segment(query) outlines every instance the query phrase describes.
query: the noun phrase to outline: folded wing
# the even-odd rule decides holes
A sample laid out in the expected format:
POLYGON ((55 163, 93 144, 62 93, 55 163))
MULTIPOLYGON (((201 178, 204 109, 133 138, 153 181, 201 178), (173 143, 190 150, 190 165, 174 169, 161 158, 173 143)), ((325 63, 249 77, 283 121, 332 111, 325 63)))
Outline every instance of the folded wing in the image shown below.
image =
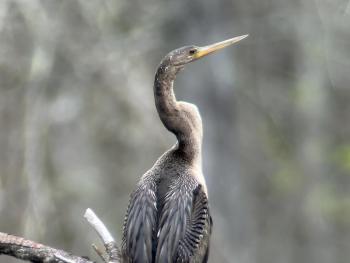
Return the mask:
POLYGON ((124 253, 123 257, 127 259, 127 262, 141 263, 151 263, 155 248, 155 234, 157 209, 156 188, 156 184, 153 182, 146 182, 139 185, 136 190, 132 194, 124 224, 123 253, 124 253))
POLYGON ((161 215, 159 224, 157 249, 156 256, 156 263, 177 262, 193 262, 194 258, 202 259, 206 257, 207 250, 210 232, 210 218, 208 206, 208 199, 200 184, 186 183, 180 183, 170 188, 165 200, 161 215))

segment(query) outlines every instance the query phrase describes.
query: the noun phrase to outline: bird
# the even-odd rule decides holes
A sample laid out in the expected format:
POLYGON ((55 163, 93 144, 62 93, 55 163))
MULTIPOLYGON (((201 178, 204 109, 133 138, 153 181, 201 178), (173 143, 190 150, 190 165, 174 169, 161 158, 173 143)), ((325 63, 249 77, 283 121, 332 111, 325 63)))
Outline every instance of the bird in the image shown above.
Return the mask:
POLYGON ((172 51, 162 59, 156 73, 153 87, 155 104, 159 117, 165 128, 176 136, 177 142, 156 161, 152 168, 147 171, 140 179, 131 195, 124 222, 123 231, 123 239, 120 254, 121 262, 136 263, 171 263, 175 262, 194 263, 203 263, 208 261, 211 230, 213 224, 209 209, 208 192, 202 169, 202 144, 203 132, 201 116, 196 105, 182 101, 177 101, 174 91, 174 82, 177 75, 188 63, 195 61, 223 48, 231 45, 249 36, 243 35, 202 47, 194 46, 185 46, 172 51))

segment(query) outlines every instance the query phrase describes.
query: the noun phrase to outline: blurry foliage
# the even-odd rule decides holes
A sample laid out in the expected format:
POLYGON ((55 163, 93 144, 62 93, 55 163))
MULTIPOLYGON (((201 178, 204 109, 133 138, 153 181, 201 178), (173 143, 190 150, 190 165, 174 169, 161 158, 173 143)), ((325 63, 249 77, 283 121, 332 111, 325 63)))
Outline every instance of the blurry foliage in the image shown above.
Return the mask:
POLYGON ((293 195, 298 194, 299 190, 304 182, 302 177, 300 171, 298 171, 293 167, 289 167, 289 170, 287 167, 283 167, 282 169, 271 175, 271 179, 270 177, 272 191, 276 191, 277 192, 281 195, 293 195))
POLYGON ((350 144, 345 144, 337 148, 332 157, 334 157, 331 159, 333 159, 336 165, 342 169, 350 176, 350 144))
POLYGON ((310 209, 315 209, 320 211, 320 215, 324 217, 327 220, 331 222, 336 225, 345 229, 349 226, 350 222, 350 198, 348 194, 341 193, 334 188, 327 185, 320 185, 318 188, 314 189, 309 198, 309 203, 310 209))

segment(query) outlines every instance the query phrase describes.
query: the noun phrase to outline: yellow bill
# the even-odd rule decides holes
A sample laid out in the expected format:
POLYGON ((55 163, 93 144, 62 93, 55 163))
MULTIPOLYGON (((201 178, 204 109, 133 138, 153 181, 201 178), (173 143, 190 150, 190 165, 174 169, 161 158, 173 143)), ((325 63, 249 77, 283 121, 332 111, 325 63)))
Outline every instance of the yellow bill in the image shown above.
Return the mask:
POLYGON ((240 41, 249 36, 247 35, 249 34, 245 35, 239 36, 229 39, 209 45, 203 47, 199 47, 194 55, 194 58, 197 59, 201 58, 211 53, 215 52, 240 41))

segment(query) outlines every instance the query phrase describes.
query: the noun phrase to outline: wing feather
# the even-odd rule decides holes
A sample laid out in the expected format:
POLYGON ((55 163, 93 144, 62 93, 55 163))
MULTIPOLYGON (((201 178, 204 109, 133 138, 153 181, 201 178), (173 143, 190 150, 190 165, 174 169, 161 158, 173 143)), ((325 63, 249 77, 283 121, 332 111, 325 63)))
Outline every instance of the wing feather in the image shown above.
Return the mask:
POLYGON ((184 237, 180 241, 177 251, 176 262, 207 262, 207 255, 209 247, 209 240, 211 232, 211 221, 209 212, 208 199, 206 194, 202 188, 199 184, 193 192, 193 200, 191 208, 190 218, 186 228, 186 232, 184 237), (203 261, 197 261, 198 258, 203 261))
POLYGON ((156 183, 150 180, 151 181, 144 181, 140 182, 136 190, 132 193, 127 213, 124 224, 123 246, 124 256, 128 261, 136 263, 152 263, 154 238, 154 233, 156 226, 156 218, 157 208, 156 204, 157 200, 156 195, 156 183))
POLYGON ((198 183, 190 181, 173 183, 168 192, 165 198, 164 205, 161 214, 159 226, 159 232, 156 256, 156 263, 177 262, 198 262, 193 261, 195 257, 204 258, 205 251, 207 246, 206 242, 208 237, 209 219, 209 215, 208 200, 206 194, 198 183), (205 247, 203 251, 202 246, 205 247))
POLYGON ((184 184, 180 184, 174 183, 175 186, 170 188, 165 198, 164 205, 161 212, 159 228, 159 233, 156 256, 156 261, 154 262, 160 263, 173 262, 174 256, 178 245, 180 240, 185 234, 186 229, 187 219, 189 215, 186 211, 186 206, 191 205, 192 199, 191 192, 187 190, 184 184))

